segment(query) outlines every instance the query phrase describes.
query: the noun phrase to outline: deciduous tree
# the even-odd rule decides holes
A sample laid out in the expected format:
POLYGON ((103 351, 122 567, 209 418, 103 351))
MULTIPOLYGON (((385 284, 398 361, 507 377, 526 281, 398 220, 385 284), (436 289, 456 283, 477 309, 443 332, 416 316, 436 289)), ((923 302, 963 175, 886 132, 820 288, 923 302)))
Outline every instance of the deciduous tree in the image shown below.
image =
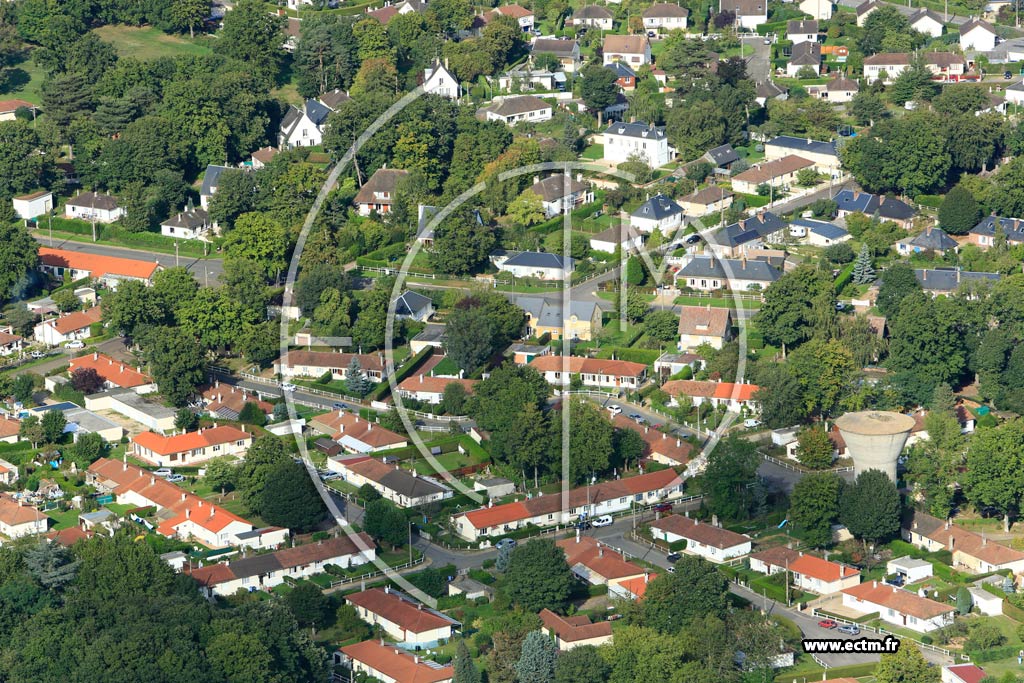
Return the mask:
POLYGON ((567 606, 572 590, 572 576, 563 551, 551 539, 541 539, 517 546, 511 553, 503 587, 505 593, 513 603, 520 606, 526 611, 536 613, 545 607, 560 612, 567 606))
POLYGON ((839 515, 839 505, 842 482, 834 472, 810 473, 801 478, 794 486, 790 501, 790 518, 793 524, 803 530, 805 543, 813 547, 823 547, 831 544, 832 538, 831 527, 839 515))
POLYGON ((898 535, 900 526, 900 496, 895 484, 883 471, 871 469, 860 473, 855 482, 844 487, 841 501, 840 520, 848 529, 853 536, 872 544, 885 541, 898 535))

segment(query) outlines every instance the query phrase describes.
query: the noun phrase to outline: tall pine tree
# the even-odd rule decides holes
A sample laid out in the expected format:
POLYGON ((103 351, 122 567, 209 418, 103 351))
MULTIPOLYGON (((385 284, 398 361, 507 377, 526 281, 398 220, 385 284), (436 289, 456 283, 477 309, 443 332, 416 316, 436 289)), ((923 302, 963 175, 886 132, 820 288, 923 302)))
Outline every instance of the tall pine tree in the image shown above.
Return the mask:
POLYGON ((855 284, 865 284, 874 281, 876 275, 868 248, 866 244, 862 244, 859 254, 855 262, 852 274, 852 278, 855 284))
POLYGON ((534 683, 553 683, 557 656, 557 650, 553 639, 540 631, 540 630, 529 632, 524 640, 520 658, 515 666, 519 681, 534 683))
POLYGON ((353 356, 346 373, 346 387, 351 394, 358 397, 362 397, 369 391, 370 383, 362 369, 358 357, 353 356))
POLYGON ((460 640, 458 644, 453 664, 454 670, 453 683, 481 683, 481 675, 475 665, 466 645, 464 640, 460 640))

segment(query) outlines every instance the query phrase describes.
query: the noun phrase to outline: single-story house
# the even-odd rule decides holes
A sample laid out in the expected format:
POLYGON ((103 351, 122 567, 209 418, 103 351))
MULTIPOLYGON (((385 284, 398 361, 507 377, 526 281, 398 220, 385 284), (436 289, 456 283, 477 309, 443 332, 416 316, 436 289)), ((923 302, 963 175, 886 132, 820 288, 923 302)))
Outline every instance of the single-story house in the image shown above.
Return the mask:
POLYGON ((25 109, 31 112, 34 118, 37 109, 36 105, 24 100, 15 99, 0 101, 0 121, 14 121, 16 118, 17 109, 25 109))
POLYGON ((118 202, 117 198, 110 195, 91 192, 79 192, 75 197, 68 199, 65 205, 65 217, 71 219, 77 219, 101 223, 111 223, 125 216, 127 211, 118 202))
POLYGON ((253 435, 232 425, 219 425, 215 422, 213 427, 200 428, 196 431, 167 436, 148 431, 137 435, 132 440, 134 456, 159 466, 191 466, 215 457, 243 455, 253 443, 253 435))
POLYGON ((713 406, 724 405, 730 410, 739 411, 744 408, 757 410, 757 401, 753 398, 759 389, 757 385, 742 383, 721 382, 694 380, 673 380, 662 385, 661 390, 667 393, 671 398, 671 404, 675 405, 678 396, 686 396, 690 398, 694 406, 699 406, 705 402, 710 402, 713 406))
POLYGON ((781 135, 765 143, 765 161, 771 161, 793 155, 812 161, 816 170, 836 177, 839 172, 840 162, 835 142, 831 141, 818 141, 808 138, 781 135))
POLYGON ((434 648, 449 641, 461 624, 443 613, 436 611, 389 587, 373 588, 345 596, 346 602, 352 605, 361 619, 373 626, 379 626, 388 637, 396 641, 400 647, 407 649, 434 648))
POLYGON ((815 168, 815 162, 796 155, 787 156, 757 164, 746 170, 732 177, 732 187, 734 191, 747 194, 757 194, 760 185, 767 185, 774 188, 785 188, 796 183, 798 173, 802 170, 815 168))
POLYGON ((413 291, 405 291, 394 301, 395 305, 395 319, 408 319, 421 322, 425 322, 433 316, 435 309, 432 300, 428 297, 413 291))
POLYGON ((372 354, 358 354, 335 352, 293 350, 288 351, 284 357, 274 361, 273 368, 275 373, 279 373, 283 378, 318 378, 330 371, 333 380, 345 380, 354 358, 363 374, 374 382, 380 382, 387 378, 387 367, 382 353, 372 354))
POLYGON ((833 199, 837 204, 839 217, 845 217, 852 213, 860 213, 886 221, 893 221, 905 229, 910 229, 915 211, 912 207, 899 199, 849 189, 845 189, 837 193, 833 199))
POLYGON ((105 389, 130 389, 139 395, 157 392, 157 386, 152 377, 142 371, 140 367, 134 368, 107 355, 96 352, 71 359, 68 374, 72 374, 78 369, 92 369, 103 379, 105 389))
POLYGON ((602 30, 608 31, 612 30, 614 16, 610 11, 603 7, 596 5, 587 5, 573 12, 571 19, 572 25, 576 27, 585 26, 602 30))
POLYGON ((740 220, 705 236, 705 240, 713 253, 726 257, 738 257, 749 251, 762 249, 765 244, 782 242, 785 237, 786 222, 772 212, 762 210, 751 216, 740 220))
POLYGON ((499 121, 507 125, 512 126, 522 122, 538 123, 550 120, 553 114, 553 106, 540 98, 530 95, 504 97, 479 110, 478 115, 487 121, 499 121))
POLYGON ((628 253, 639 250, 643 243, 642 235, 631 234, 620 225, 612 225, 606 229, 589 237, 589 243, 591 250, 609 253, 619 250, 623 253, 628 253))
POLYGON ((580 579, 592 585, 606 585, 610 587, 620 581, 643 576, 647 569, 626 560, 622 554, 612 549, 593 537, 579 535, 574 538, 563 539, 555 543, 566 553, 567 562, 573 574, 580 579))
POLYGON ((758 259, 722 259, 711 256, 699 256, 692 259, 676 272, 675 281, 678 288, 686 287, 700 291, 713 291, 726 288, 738 291, 757 290, 766 288, 781 277, 782 272, 766 261, 758 259))
POLYGON ((746 535, 733 532, 723 528, 715 523, 702 523, 695 519, 676 515, 669 515, 651 523, 650 528, 653 539, 673 543, 683 540, 687 541, 685 552, 697 555, 711 562, 720 563, 733 558, 749 554, 752 548, 752 540, 746 535))
POLYGON ((1002 231, 1008 246, 1016 246, 1024 243, 1024 220, 1016 218, 1007 218, 991 215, 981 220, 968 234, 968 241, 985 251, 995 245, 997 226, 1002 231))
POLYGON ((897 253, 901 255, 924 254, 931 254, 940 255, 950 250, 958 250, 958 243, 950 237, 941 228, 933 227, 928 227, 920 234, 897 241, 896 245, 897 253))
POLYGON ((566 213, 594 201, 593 191, 589 183, 583 181, 581 173, 573 179, 562 174, 555 174, 542 180, 536 176, 530 190, 541 198, 545 214, 549 218, 566 213))
POLYGON ((36 341, 50 346, 57 346, 75 340, 83 340, 92 336, 92 326, 101 322, 101 310, 99 306, 95 306, 89 309, 62 314, 55 318, 45 320, 35 325, 33 329, 33 336, 36 341))
POLYGON ((719 12, 731 11, 735 17, 735 27, 755 31, 758 25, 766 23, 768 19, 767 1, 763 0, 719 0, 719 12))
POLYGON ((389 465, 377 459, 367 456, 348 457, 341 456, 328 459, 327 467, 330 471, 340 473, 346 482, 358 488, 365 484, 369 484, 383 496, 400 507, 414 507, 453 497, 453 491, 435 479, 417 474, 415 470, 410 471, 402 469, 397 465, 389 465))
POLYGON ((931 562, 925 560, 912 558, 909 555, 887 561, 886 573, 892 575, 897 575, 903 578, 904 582, 908 584, 916 583, 933 576, 933 567, 931 562))
POLYGON ((968 591, 971 597, 972 607, 977 608, 980 613, 986 616, 998 616, 1003 614, 1003 597, 998 596, 991 593, 978 586, 969 586, 968 591))
POLYGON ((517 4, 510 4, 497 7, 492 12, 493 15, 506 16, 516 20, 523 32, 527 33, 532 32, 534 25, 534 12, 517 4))
POLYGON ((201 239, 207 235, 213 226, 208 214, 204 209, 189 208, 182 212, 178 212, 170 217, 161 224, 161 234, 168 237, 186 239, 201 239))
POLYGON ((391 683, 451 683, 454 677, 454 670, 451 664, 441 666, 433 661, 385 644, 382 640, 369 640, 343 647, 336 653, 335 663, 341 665, 347 664, 354 675, 362 674, 371 679, 391 683))
POLYGON ((740 156, 729 143, 709 149, 702 158, 712 164, 716 170, 723 171, 728 171, 735 162, 740 160, 740 156))
MULTIPOLYGON (((6 460, 0 459, 0 484, 7 486, 13 486, 20 478, 18 467, 6 460)), ((3 418, 4 423, 13 423, 19 427, 21 422, 14 420, 10 420, 7 418, 3 418)), ((15 441, 10 441, 8 437, 3 440, 4 443, 15 443, 18 435, 15 435, 15 441)))
POLYGON ((541 630, 547 635, 554 638, 558 651, 567 651, 580 646, 590 645, 595 647, 612 641, 612 633, 611 622, 607 621, 592 623, 589 617, 582 615, 563 617, 546 608, 539 613, 542 623, 541 630))
POLYGON ((979 283, 985 281, 994 283, 1001 279, 1001 274, 995 273, 964 271, 958 268, 954 270, 934 269, 915 269, 915 276, 924 291, 932 296, 947 295, 957 290, 963 283, 979 283))
POLYGON ((515 277, 529 277, 544 280, 568 280, 575 269, 575 259, 550 252, 531 252, 527 251, 513 254, 497 262, 497 270, 509 273, 515 277))
POLYGON ((1024 551, 1019 551, 997 542, 988 540, 984 535, 976 533, 919 511, 915 511, 908 527, 902 530, 903 539, 928 551, 949 550, 952 554, 953 564, 956 568, 976 573, 987 573, 1008 569, 1016 573, 1024 572, 1024 551))
POLYGON ((552 38, 538 38, 533 41, 531 52, 534 57, 540 54, 551 54, 557 59, 563 71, 572 73, 577 70, 581 63, 581 52, 579 43, 575 40, 552 38))
POLYGON ((66 274, 72 281, 87 278, 103 282, 109 287, 116 290, 118 281, 131 279, 140 281, 150 286, 154 274, 163 268, 156 262, 105 256, 46 247, 39 247, 39 269, 58 278, 63 278, 66 274))
POLYGON ((730 207, 734 195, 731 190, 716 185, 712 185, 696 191, 691 194, 679 198, 678 202, 686 214, 697 217, 702 217, 714 213, 719 213, 730 207))
POLYGON ((685 465, 690 461, 693 450, 693 445, 677 436, 671 436, 667 433, 656 429, 652 429, 649 425, 641 425, 631 418, 620 414, 612 418, 613 425, 618 429, 628 429, 637 433, 645 443, 644 450, 644 457, 649 460, 672 467, 685 465))
POLYGON ((329 413, 315 417, 308 423, 314 431, 329 436, 338 442, 346 452, 362 454, 404 447, 408 445, 408 438, 386 429, 375 422, 361 418, 356 414, 339 409, 329 413))
POLYGON ((12 540, 26 536, 45 533, 47 530, 49 518, 33 506, 25 505, 3 493, 0 497, 0 536, 8 540, 12 540))
POLYGON ((952 624, 954 620, 955 607, 935 601, 912 592, 888 584, 870 581, 842 590, 842 606, 865 614, 878 613, 881 620, 893 624, 904 627, 920 633, 926 633, 952 624))
POLYGON ((579 375, 584 386, 637 390, 643 385, 647 377, 647 365, 640 363, 610 359, 603 359, 575 356, 547 355, 535 358, 529 365, 544 377, 546 381, 557 386, 569 386, 572 375, 579 375))
POLYGON ((478 383, 478 380, 434 376, 422 374, 407 377, 397 387, 399 393, 402 397, 424 402, 434 405, 438 405, 442 402, 445 390, 450 384, 457 384, 463 387, 467 394, 472 394, 474 386, 478 383))
POLYGON ((849 241, 852 237, 846 230, 830 222, 799 218, 790 222, 790 229, 792 235, 794 227, 803 228, 803 239, 807 244, 820 247, 826 247, 843 242, 849 241))
POLYGON ((947 665, 942 667, 940 678, 941 683, 979 683, 990 676, 982 668, 972 664, 960 664, 958 665, 947 665))
POLYGON ((488 585, 464 575, 460 575, 448 583, 447 592, 450 597, 462 595, 469 601, 473 601, 483 598, 489 600, 493 598, 495 589, 488 585))
POLYGON ((85 408, 92 411, 109 410, 142 425, 151 431, 163 434, 175 431, 176 411, 162 404, 148 400, 131 389, 123 389, 119 388, 85 396, 85 408))

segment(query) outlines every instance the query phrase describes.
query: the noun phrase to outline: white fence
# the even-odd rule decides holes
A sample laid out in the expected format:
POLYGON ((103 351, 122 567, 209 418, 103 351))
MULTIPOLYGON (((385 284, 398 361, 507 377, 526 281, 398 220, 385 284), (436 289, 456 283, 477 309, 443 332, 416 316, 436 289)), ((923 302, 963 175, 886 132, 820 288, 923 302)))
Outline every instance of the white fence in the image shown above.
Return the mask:
MULTIPOLYGON (((806 468, 801 467, 790 462, 768 455, 767 453, 761 452, 761 455, 764 460, 780 467, 796 472, 803 473, 807 473, 811 471, 806 468)), ((831 472, 839 474, 855 471, 853 466, 846 466, 844 467, 839 467, 822 470, 813 470, 816 472, 831 472)))
POLYGON ((875 633, 881 636, 890 635, 897 637, 901 640, 909 640, 913 642, 920 648, 943 655, 952 659, 957 655, 963 661, 970 661, 970 656, 962 653, 954 653, 949 650, 908 637, 901 633, 889 631, 883 627, 874 627, 858 623, 831 613, 822 612, 818 608, 814 608, 811 615, 817 618, 827 619, 844 624, 855 625, 863 632, 875 633))

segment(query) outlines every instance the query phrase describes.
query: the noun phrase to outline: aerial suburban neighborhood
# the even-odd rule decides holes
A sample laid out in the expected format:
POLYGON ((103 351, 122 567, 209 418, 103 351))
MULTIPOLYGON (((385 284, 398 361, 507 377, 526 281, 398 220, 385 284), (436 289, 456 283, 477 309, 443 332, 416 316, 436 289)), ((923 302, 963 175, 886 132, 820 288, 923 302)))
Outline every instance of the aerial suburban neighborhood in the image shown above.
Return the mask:
POLYGON ((282 683, 1024 683, 1024 205, 1024 30, 1010 1, 554 0, 150 0, 144 3, 14 0, 0 4, 0 531, 0 680, 12 683, 71 681, 282 683))

